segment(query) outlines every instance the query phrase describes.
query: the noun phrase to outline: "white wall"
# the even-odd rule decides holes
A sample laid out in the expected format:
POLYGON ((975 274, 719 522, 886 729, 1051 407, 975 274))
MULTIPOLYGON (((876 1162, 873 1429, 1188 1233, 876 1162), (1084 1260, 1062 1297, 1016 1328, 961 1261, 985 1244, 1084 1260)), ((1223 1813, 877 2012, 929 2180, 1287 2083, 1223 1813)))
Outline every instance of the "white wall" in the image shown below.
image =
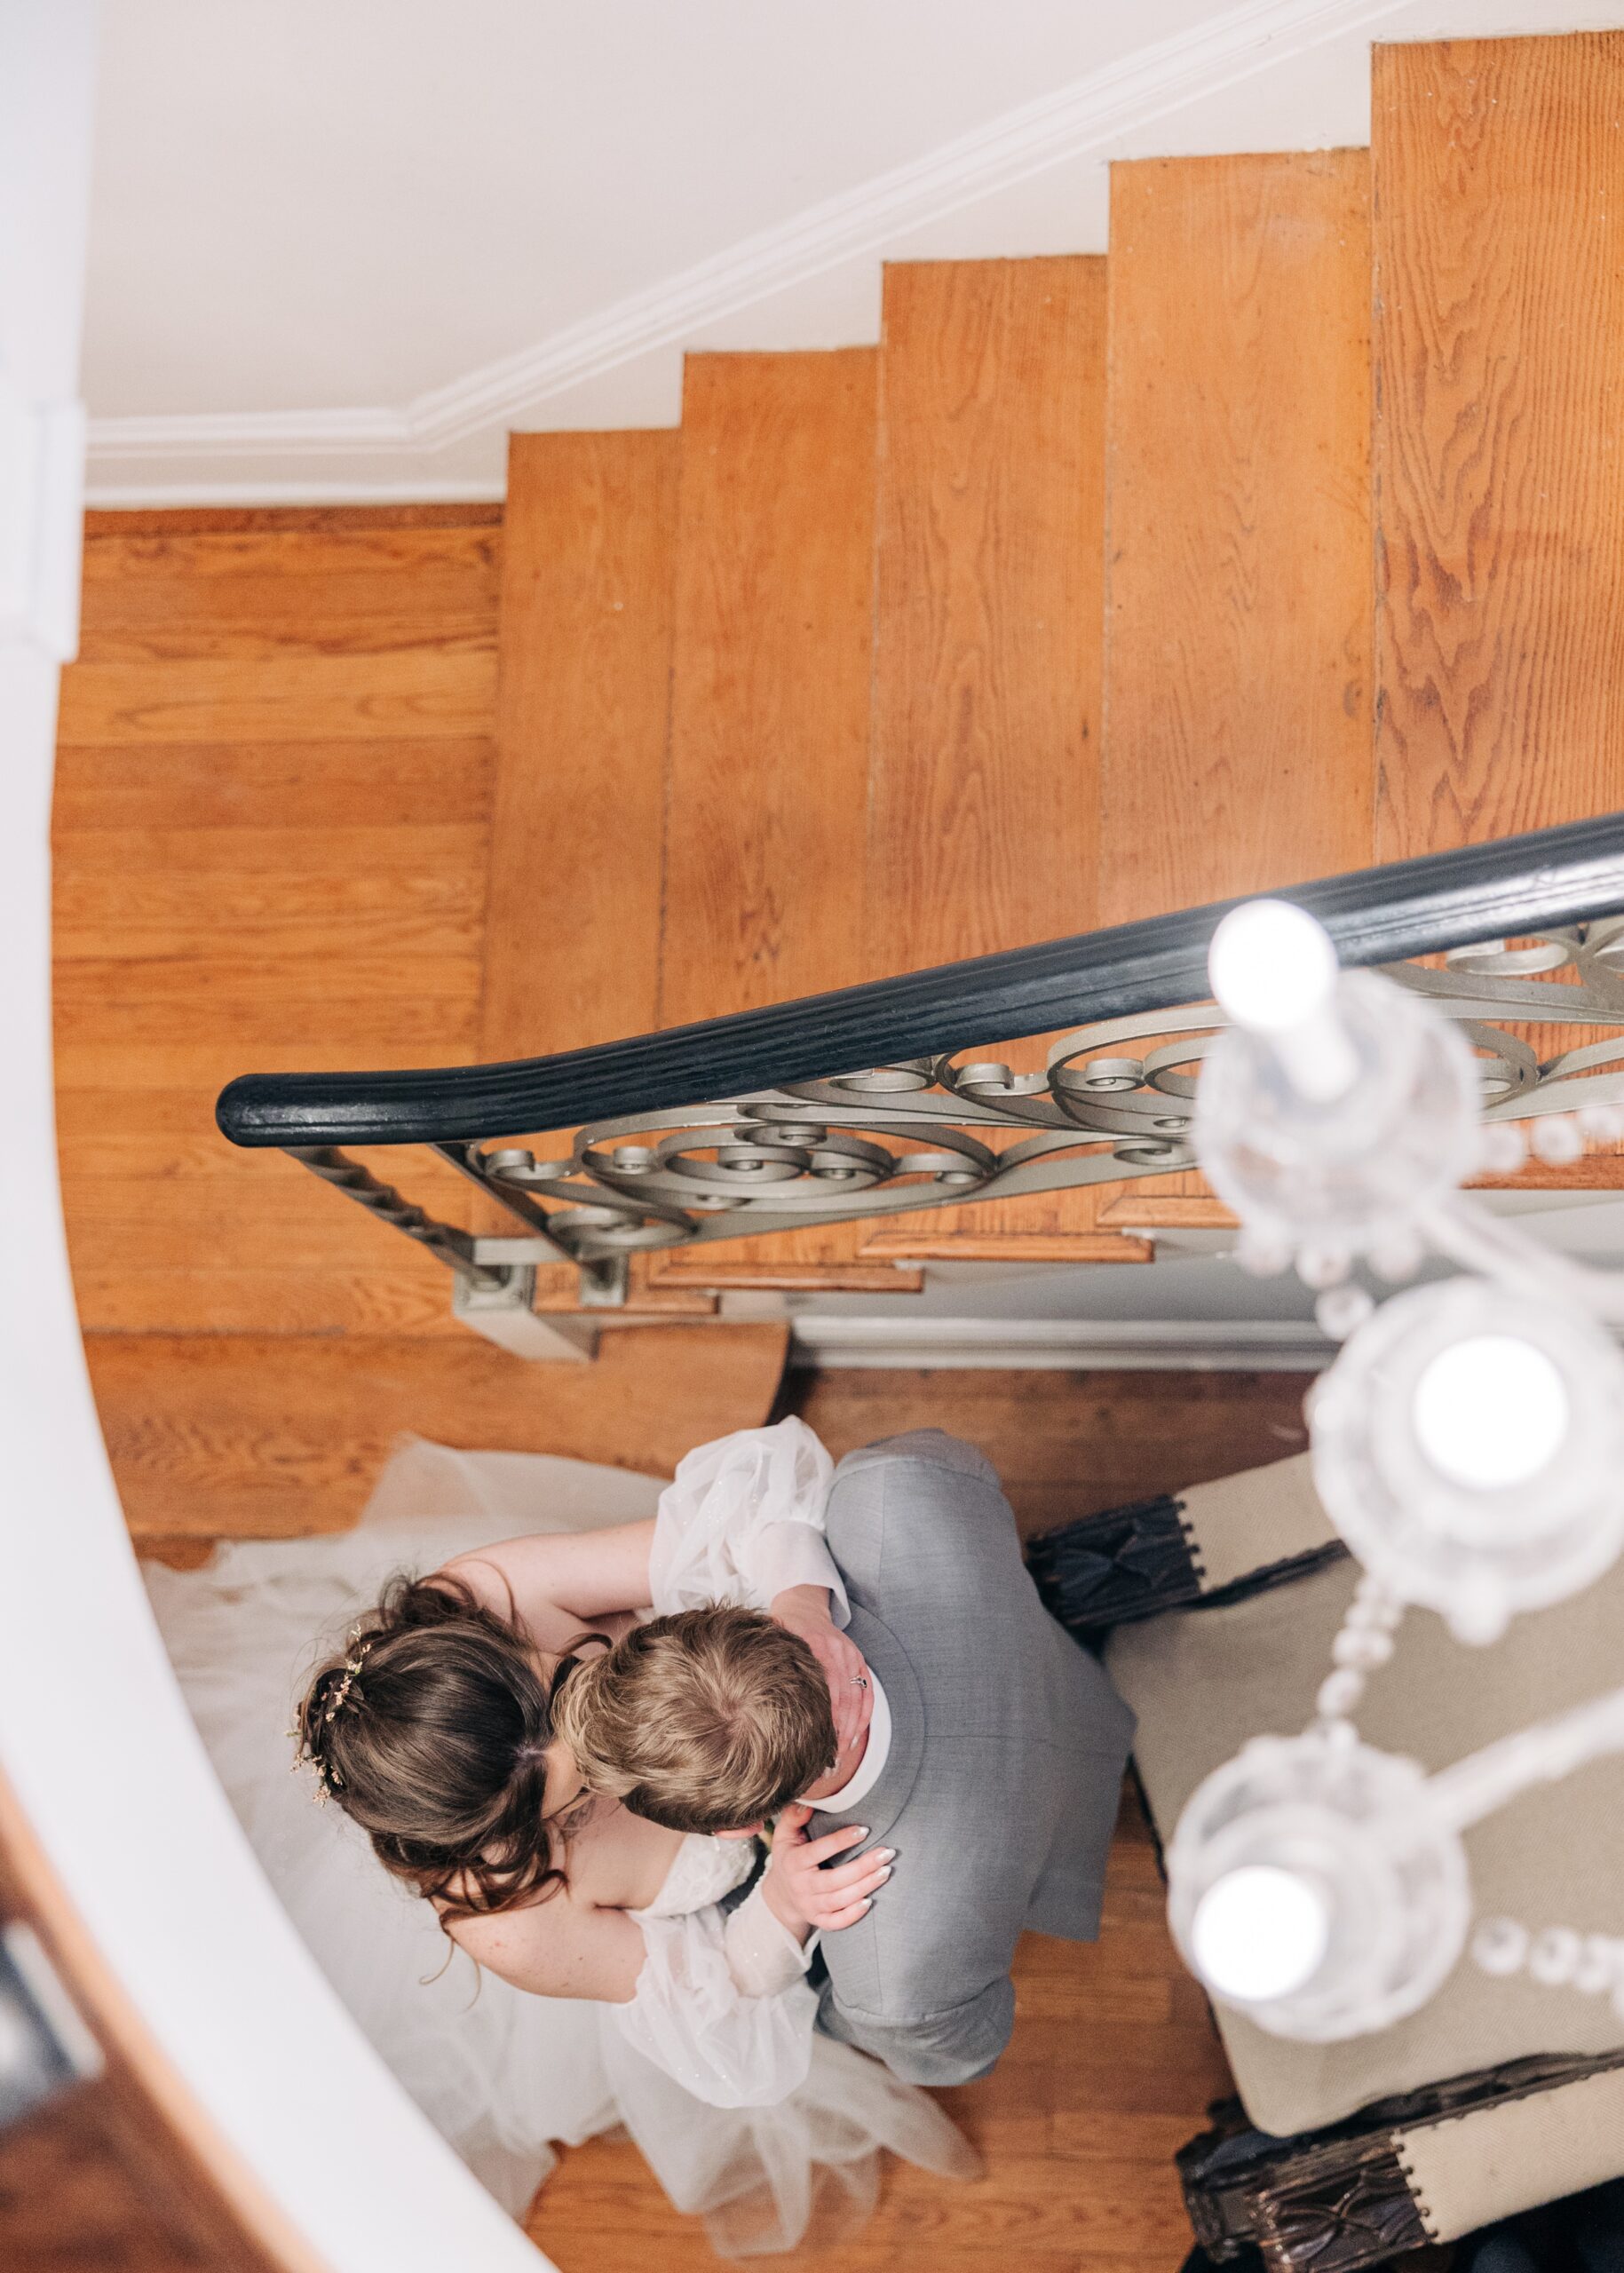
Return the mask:
POLYGON ((114 0, 98 154, 87 352, 94 495, 104 503, 501 495, 507 429, 673 423, 683 348, 828 346, 876 338, 881 260, 1104 249, 1107 161, 1115 156, 1363 143, 1367 138, 1370 40, 1624 24, 1624 0, 1177 0, 1137 9, 1106 0, 114 0))
MULTIPOLYGON (((5 1073, 0 1153, 0 1768, 76 1910, 148 2031, 247 2169, 333 2273, 446 2273, 454 2267, 531 2273, 541 2261, 395 2087, 336 2002, 259 1874, 186 1716, 147 1608, 102 1446, 75 1314, 57 1190, 50 1035, 48 827, 59 654, 14 623, 0 632, 0 1059, 5 1073), (320 2076, 323 2124, 310 2122, 311 2076, 320 2076)), ((71 405, 75 394, 94 48, 91 0, 0 0, 0 376, 31 405, 71 405)), ((0 543, 24 516, 15 456, 0 451, 0 543)), ((79 527, 70 495, 60 535, 77 556, 79 527)))

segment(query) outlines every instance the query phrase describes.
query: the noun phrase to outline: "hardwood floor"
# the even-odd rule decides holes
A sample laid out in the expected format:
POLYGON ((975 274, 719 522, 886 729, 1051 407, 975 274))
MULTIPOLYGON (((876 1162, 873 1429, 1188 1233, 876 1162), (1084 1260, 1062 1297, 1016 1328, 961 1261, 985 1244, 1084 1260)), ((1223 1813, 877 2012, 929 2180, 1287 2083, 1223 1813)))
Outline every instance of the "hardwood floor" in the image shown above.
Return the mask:
MULTIPOLYGON (((235 1151, 214 1128, 214 1097, 236 1073, 458 1062, 547 1044, 521 1025, 526 991, 566 1018, 598 1002, 597 1038, 653 1020, 667 669, 641 612, 630 610, 640 665, 659 711, 635 752, 611 716, 590 780, 582 725, 607 685, 635 711, 640 683, 614 646, 620 593, 600 594, 593 645, 592 594, 557 559, 546 588, 533 541, 516 563, 511 604, 557 618, 562 585, 575 590, 580 618, 558 634, 582 660, 573 691, 541 652, 554 731, 533 679, 507 669, 503 859, 494 868, 495 933, 487 917, 496 739, 500 507, 92 515, 86 536, 83 655, 65 674, 54 821, 55 979, 59 1140, 75 1283, 109 1445, 131 1525, 147 1540, 329 1529, 353 1519, 393 1433, 412 1426, 664 1471, 702 1435, 763 1419, 780 1371, 784 1330, 707 1323, 715 1302, 700 1289, 639 1295, 632 1314, 677 1313, 669 1339, 615 1341, 599 1366, 528 1366, 477 1342, 452 1319, 444 1267, 278 1153, 235 1151), (556 796, 621 807, 607 758, 637 767, 647 813, 627 920, 582 942, 581 909, 562 902, 536 918, 535 795, 522 812, 524 748, 556 796), (641 923, 644 966, 618 1010, 605 984, 641 923)), ((416 1148, 363 1155, 376 1172, 451 1223, 471 1228, 479 1194, 416 1148)), ((590 477, 587 438, 567 438, 578 487, 590 477)), ((599 818, 630 858, 627 812, 599 818)), ((604 581, 638 574, 637 560, 606 563, 604 581)), ((574 1272, 543 1299, 574 1303, 574 1272)), ((570 858, 594 859, 578 827, 570 858)))
POLYGON ((1024 1536, 1115 1506, 1269 1463, 1301 1450, 1307 1442, 1302 1408, 1307 1377, 1285 1373, 852 1369, 789 1374, 782 1407, 798 1412, 836 1456, 904 1430, 939 1426, 977 1445, 998 1469, 1024 1536))

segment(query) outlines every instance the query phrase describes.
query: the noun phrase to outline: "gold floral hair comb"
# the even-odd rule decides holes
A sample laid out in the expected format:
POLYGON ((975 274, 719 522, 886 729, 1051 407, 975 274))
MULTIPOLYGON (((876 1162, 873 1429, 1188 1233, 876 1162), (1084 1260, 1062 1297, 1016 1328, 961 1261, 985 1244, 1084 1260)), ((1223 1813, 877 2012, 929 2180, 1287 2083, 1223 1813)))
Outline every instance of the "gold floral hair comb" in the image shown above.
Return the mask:
MULTIPOLYGON (((361 1703, 364 1693, 354 1685, 372 1641, 358 1641, 360 1627, 353 1628, 348 1637, 354 1653, 345 1660, 344 1671, 321 1717, 323 1727, 332 1723, 346 1702, 361 1703)), ((323 1759, 299 1728, 288 1730, 297 1743, 292 1770, 297 1773, 307 1763, 314 1767, 317 1785, 315 1797, 318 1804, 327 1804, 336 1788, 343 1787, 342 1771, 323 1759)))

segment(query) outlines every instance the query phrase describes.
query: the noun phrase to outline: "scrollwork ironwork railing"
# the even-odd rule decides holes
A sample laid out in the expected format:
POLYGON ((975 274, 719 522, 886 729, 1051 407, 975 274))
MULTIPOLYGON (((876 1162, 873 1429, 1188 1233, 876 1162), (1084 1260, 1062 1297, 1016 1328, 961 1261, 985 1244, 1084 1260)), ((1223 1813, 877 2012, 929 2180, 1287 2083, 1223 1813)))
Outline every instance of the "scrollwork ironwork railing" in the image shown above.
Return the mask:
MULTIPOLYGON (((506 1065, 370 1074, 251 1075, 231 1083, 217 1108, 222 1131, 238 1145, 281 1147, 439 1256, 465 1284, 493 1295, 519 1268, 571 1260, 601 1274, 630 1253, 1163 1174, 1193 1165, 1188 1135, 1200 1059, 1222 1015, 1204 999, 1206 948, 1225 903, 599 1047, 506 1065), (348 1157, 343 1146, 425 1144, 501 1205, 516 1229, 512 1239, 476 1239, 433 1219, 348 1157), (995 1049, 1059 1030, 1039 1070, 1014 1072, 995 1049), (557 1129, 578 1132, 553 1154, 512 1141, 557 1129)), ((1624 813, 1359 873, 1289 890, 1327 926, 1344 963, 1379 965, 1457 1020, 1481 1060, 1485 1118, 1512 1123, 1588 1105, 1624 1105, 1624 813), (1526 1026, 1566 1029, 1546 1057, 1526 1026)))

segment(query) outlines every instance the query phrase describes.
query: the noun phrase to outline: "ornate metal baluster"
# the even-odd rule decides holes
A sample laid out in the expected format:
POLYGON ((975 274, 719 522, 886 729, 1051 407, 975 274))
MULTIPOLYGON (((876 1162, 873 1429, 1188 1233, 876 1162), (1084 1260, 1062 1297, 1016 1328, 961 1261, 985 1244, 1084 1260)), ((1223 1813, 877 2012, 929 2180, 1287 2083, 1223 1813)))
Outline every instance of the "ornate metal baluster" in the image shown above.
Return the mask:
MULTIPOLYGON (((632 1114, 579 1129, 566 1156, 547 1158, 493 1140, 442 1140, 432 1149, 513 1216, 519 1237, 476 1239, 433 1218, 337 1147, 289 1147, 294 1159, 434 1255, 457 1275, 457 1313, 512 1348, 535 1327, 554 1355, 564 1327, 543 1327, 529 1315, 535 1265, 566 1261, 582 1271, 582 1302, 603 1308, 623 1299, 626 1265, 632 1254, 860 1218, 891 1217, 973 1199, 1014 1198, 1119 1179, 1145 1179, 1192 1165, 1190 1134, 1200 1063, 1224 1017, 1207 1003, 1101 1020, 1064 1034, 1050 1046, 1042 1071, 1025 1073, 968 1051, 915 1058, 694 1105, 632 1114)), ((1588 1136, 1610 1143, 1624 1138, 1624 917, 1611 916, 1535 936, 1514 948, 1493 942, 1452 951, 1441 970, 1406 962, 1386 968, 1456 1021, 1477 1056, 1486 1122, 1532 1122, 1535 1149, 1553 1160, 1570 1158, 1588 1136), (1499 1021, 1612 1029, 1542 1064, 1527 1041, 1499 1021), (1548 1119, 1584 1108, 1579 1127, 1548 1119)), ((1508 1130, 1496 1167, 1517 1165, 1522 1139, 1508 1130)))
POLYGON ((391 1185, 380 1182, 362 1165, 336 1147, 288 1148, 289 1155, 376 1217, 419 1244, 459 1276, 484 1292, 496 1293, 507 1284, 502 1269, 481 1264, 476 1259, 471 1237, 430 1216, 391 1185))

